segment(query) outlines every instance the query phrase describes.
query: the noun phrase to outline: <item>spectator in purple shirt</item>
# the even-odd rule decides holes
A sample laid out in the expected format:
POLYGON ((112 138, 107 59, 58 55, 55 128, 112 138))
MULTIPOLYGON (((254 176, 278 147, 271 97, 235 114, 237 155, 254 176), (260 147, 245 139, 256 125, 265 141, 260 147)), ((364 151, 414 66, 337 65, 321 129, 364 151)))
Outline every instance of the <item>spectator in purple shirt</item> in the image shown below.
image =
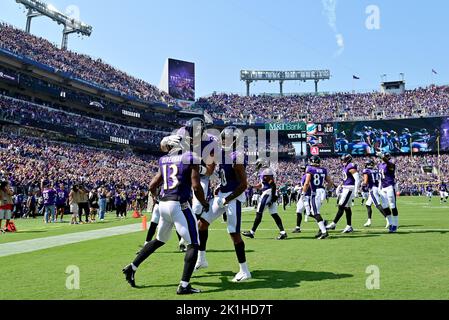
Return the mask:
POLYGON ((55 189, 54 190, 53 185, 50 181, 50 183, 45 183, 44 181, 43 199, 44 203, 44 213, 45 223, 50 223, 49 218, 51 214, 51 221, 52 223, 56 223, 56 203, 57 193, 55 189))

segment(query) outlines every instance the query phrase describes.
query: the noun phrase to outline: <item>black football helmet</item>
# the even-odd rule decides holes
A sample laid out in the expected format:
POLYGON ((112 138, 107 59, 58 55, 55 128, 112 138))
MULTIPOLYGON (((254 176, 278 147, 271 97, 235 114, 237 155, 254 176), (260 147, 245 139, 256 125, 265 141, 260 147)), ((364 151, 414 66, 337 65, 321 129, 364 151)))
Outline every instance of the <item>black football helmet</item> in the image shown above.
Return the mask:
POLYGON ((203 137, 206 132, 207 128, 207 126, 204 120, 200 118, 194 118, 190 120, 189 120, 184 127, 185 133, 188 136, 190 144, 197 142, 201 143, 203 137))
POLYGON ((370 159, 366 161, 365 166, 365 167, 369 169, 373 169, 375 166, 375 162, 371 159, 370 159))
POLYGON ((351 162, 353 159, 352 155, 348 154, 346 154, 341 157, 341 161, 346 164, 351 162))
POLYGON ((390 153, 385 153, 383 156, 385 157, 383 158, 389 161, 393 158, 392 157, 390 153))
POLYGON ((320 166, 321 164, 321 158, 317 156, 312 156, 310 159, 310 164, 313 166, 320 166))

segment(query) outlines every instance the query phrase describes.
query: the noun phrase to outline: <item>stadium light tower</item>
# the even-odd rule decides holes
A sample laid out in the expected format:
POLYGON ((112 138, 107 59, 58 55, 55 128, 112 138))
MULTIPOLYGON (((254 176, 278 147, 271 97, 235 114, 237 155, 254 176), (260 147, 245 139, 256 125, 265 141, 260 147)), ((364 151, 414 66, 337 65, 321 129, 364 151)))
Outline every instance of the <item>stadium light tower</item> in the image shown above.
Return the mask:
POLYGON ((28 8, 26 27, 26 32, 30 34, 31 28, 31 22, 33 18, 41 16, 45 16, 60 24, 64 25, 61 49, 66 50, 68 46, 68 35, 75 33, 80 34, 86 36, 90 36, 93 30, 92 26, 86 24, 74 18, 69 17, 66 15, 58 11, 53 5, 45 3, 41 1, 37 0, 16 0, 17 3, 24 5, 27 10, 28 8))
POLYGON ((315 93, 318 93, 318 85, 319 81, 325 80, 329 80, 331 75, 329 70, 321 70, 299 71, 257 71, 241 70, 241 81, 245 81, 247 89, 247 96, 251 95, 250 94, 250 86, 252 82, 261 81, 265 81, 274 82, 279 81, 280 89, 280 95, 283 96, 283 86, 285 81, 315 81, 315 93))

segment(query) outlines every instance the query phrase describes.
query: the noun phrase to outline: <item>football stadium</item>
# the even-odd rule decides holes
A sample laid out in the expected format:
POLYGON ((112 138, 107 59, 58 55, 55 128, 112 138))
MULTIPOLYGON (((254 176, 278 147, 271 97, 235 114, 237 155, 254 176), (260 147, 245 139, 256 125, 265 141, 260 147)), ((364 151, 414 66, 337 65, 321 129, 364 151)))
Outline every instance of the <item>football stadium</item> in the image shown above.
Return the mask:
MULTIPOLYGON (((447 63, 449 47, 443 41, 445 3, 417 5, 405 13, 406 2, 377 1, 377 5, 354 0, 352 6, 336 0, 283 2, 283 8, 268 1, 228 2, 132 1, 128 4, 83 1, 1 0, 0 13, 0 300, 174 300, 178 301, 403 300, 449 300, 449 272, 449 71, 447 63), (433 17, 418 31, 410 20, 418 20, 420 11, 433 17)), ((244 315, 246 309, 237 309, 226 315, 244 315)))

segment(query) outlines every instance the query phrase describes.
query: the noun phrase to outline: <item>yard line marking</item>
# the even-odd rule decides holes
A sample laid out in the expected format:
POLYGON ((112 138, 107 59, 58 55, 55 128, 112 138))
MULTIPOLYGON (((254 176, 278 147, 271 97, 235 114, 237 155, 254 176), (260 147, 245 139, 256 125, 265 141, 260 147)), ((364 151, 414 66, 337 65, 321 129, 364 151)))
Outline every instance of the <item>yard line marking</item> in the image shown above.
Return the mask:
POLYGON ((133 225, 122 226, 110 228, 88 231, 48 237, 21 241, 9 243, 0 244, 0 257, 2 257, 42 250, 86 241, 134 233, 142 230, 142 224, 131 224, 133 225))

